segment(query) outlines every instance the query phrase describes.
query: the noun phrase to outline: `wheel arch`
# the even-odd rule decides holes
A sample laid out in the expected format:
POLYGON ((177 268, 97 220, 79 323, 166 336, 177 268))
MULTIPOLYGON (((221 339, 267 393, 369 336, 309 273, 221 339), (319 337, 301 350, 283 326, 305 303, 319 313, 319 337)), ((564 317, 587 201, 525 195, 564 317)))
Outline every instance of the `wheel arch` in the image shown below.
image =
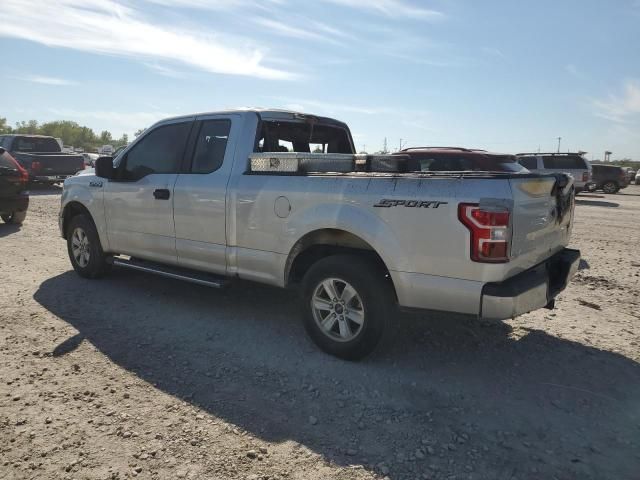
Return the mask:
MULTIPOLYGON (((371 244, 358 235, 343 229, 335 228, 321 228, 307 233, 294 244, 286 260, 284 281, 286 286, 298 285, 310 267, 319 260, 328 256, 340 254, 349 254, 356 255, 366 258, 382 270, 389 278, 393 286, 393 281, 390 275, 389 268, 382 257, 371 244)), ((396 298, 394 285, 393 292, 396 298)))
POLYGON ((80 202, 76 201, 71 201, 64 207, 62 215, 62 235, 64 239, 67 239, 67 231, 69 223, 73 217, 83 214, 87 215, 95 225, 95 222, 90 212, 85 205, 80 202))

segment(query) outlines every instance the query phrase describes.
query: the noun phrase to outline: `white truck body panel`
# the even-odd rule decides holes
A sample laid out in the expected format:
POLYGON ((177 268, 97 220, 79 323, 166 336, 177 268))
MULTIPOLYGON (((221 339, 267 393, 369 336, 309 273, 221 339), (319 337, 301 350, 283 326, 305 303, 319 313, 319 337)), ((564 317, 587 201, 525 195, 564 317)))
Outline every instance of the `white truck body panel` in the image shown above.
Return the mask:
MULTIPOLYGON (((557 200, 551 193, 556 179, 531 175, 472 175, 456 174, 436 176, 412 175, 330 174, 304 175, 252 174, 248 171, 250 154, 254 152, 259 122, 276 119, 292 122, 299 121, 296 113, 276 111, 232 111, 183 117, 163 121, 150 128, 117 157, 120 161, 143 138, 159 126, 177 122, 211 119, 229 119, 231 126, 222 167, 209 174, 178 173, 148 175, 133 183, 98 178, 92 170, 67 180, 63 192, 60 224, 64 236, 66 206, 76 201, 88 209, 96 225, 104 251, 192 269, 248 279, 283 287, 288 284, 288 268, 299 244, 305 236, 323 230, 336 230, 348 233, 359 239, 380 256, 392 278, 400 306, 483 315, 483 289, 488 283, 505 281, 544 262, 568 244, 572 221, 572 212, 558 221, 556 214, 557 200), (510 210, 512 219, 511 258, 507 263, 481 263, 470 260, 470 233, 457 217, 459 203, 499 205, 510 210), (433 203, 430 208, 409 208, 402 206, 379 206, 384 199, 433 203), (165 188, 171 192, 169 201, 156 200, 153 191, 165 188)), ((544 306, 548 299, 539 284, 516 306, 501 307, 503 300, 497 299, 494 317, 508 311, 517 314, 544 306)))

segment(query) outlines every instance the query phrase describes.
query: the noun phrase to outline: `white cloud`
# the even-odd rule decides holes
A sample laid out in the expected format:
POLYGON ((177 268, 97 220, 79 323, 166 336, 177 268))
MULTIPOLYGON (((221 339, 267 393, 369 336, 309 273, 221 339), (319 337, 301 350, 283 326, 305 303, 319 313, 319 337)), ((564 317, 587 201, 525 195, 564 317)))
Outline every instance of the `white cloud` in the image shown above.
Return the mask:
POLYGON ((192 28, 184 29, 171 25, 158 25, 144 18, 139 11, 115 0, 52 0, 40 2, 36 6, 32 0, 4 0, 2 7, 2 21, 0 25, 0 36, 20 38, 55 47, 62 47, 102 54, 116 55, 146 60, 170 61, 214 73, 238 75, 270 79, 291 79, 296 76, 290 72, 265 66, 263 50, 255 47, 238 48, 229 46, 221 37, 204 30, 198 32, 192 28))
POLYGON ((264 18, 254 18, 253 22, 267 29, 268 31, 282 36, 294 38, 316 40, 330 42, 335 42, 332 38, 321 34, 308 28, 294 26, 288 23, 285 23, 270 19, 264 18))
POLYGON ((323 0, 336 4, 358 9, 369 10, 390 17, 404 17, 424 19, 436 19, 443 18, 444 14, 438 11, 421 7, 415 6, 405 1, 399 0, 323 0))
POLYGON ((167 66, 155 63, 144 63, 145 66, 156 73, 160 75, 172 78, 184 78, 187 76, 182 72, 174 69, 167 66))
POLYGON ((630 80, 625 83, 622 95, 610 94, 605 100, 593 100, 592 103, 595 108, 596 115, 617 122, 626 122, 632 117, 640 114, 640 81, 636 80, 630 80))
POLYGON ((55 86, 71 86, 78 85, 78 82, 71 80, 61 78, 29 74, 29 75, 18 76, 14 76, 10 77, 16 79, 25 81, 33 83, 55 86))

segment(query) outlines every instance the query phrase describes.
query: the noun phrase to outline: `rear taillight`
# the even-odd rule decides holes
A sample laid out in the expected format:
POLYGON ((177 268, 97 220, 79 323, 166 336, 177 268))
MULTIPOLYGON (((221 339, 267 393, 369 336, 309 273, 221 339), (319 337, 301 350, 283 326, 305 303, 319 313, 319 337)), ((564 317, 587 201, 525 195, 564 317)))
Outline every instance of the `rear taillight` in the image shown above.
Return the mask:
POLYGON ((20 173, 20 178, 21 182, 25 183, 26 185, 29 181, 29 175, 27 171, 23 167, 18 164, 18 168, 20 173))
POLYGON ((42 169, 42 165, 41 162, 37 161, 33 161, 31 165, 31 169, 34 171, 38 171, 42 169))
POLYGON ((510 261, 508 255, 510 231, 510 212, 505 210, 481 209, 478 204, 460 204, 458 210, 459 219, 469 230, 471 234, 471 259, 476 262, 497 263, 510 261))
POLYGON ((22 184, 23 183, 27 184, 29 180, 29 175, 26 169, 25 169, 12 157, 7 154, 4 156, 9 158, 7 159, 14 164, 20 175, 19 180, 22 184))
POLYGON ((582 181, 584 182, 588 182, 589 180, 589 172, 583 172, 582 177, 582 181))

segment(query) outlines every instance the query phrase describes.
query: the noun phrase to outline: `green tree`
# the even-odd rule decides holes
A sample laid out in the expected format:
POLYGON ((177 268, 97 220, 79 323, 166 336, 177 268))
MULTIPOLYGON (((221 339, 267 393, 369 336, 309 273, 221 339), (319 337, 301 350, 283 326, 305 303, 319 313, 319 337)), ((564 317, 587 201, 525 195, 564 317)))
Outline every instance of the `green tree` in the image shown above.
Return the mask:
POLYGON ((142 134, 145 130, 145 128, 140 128, 142 129, 139 129, 134 133, 134 137, 137 137, 142 134))
POLYGON ((113 140, 111 133, 108 131, 102 131, 100 135, 100 141, 104 143, 102 144, 110 144, 114 141, 113 140))
POLYGON ((2 117, 0 117, 0 134, 4 134, 11 133, 13 129, 12 128, 11 126, 7 124, 7 122, 6 118, 2 117))

